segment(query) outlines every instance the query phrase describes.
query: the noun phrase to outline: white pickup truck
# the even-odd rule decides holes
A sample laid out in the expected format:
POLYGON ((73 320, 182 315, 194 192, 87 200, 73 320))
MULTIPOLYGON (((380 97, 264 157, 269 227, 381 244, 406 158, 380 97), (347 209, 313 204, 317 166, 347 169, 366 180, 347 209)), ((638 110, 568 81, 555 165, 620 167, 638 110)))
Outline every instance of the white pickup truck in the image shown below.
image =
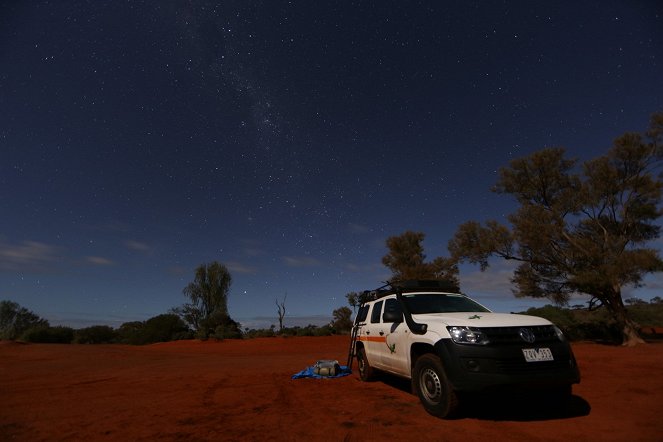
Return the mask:
POLYGON ((457 410, 459 393, 501 389, 514 390, 541 390, 557 401, 571 397, 571 385, 580 381, 580 374, 570 346, 560 329, 546 319, 526 315, 493 313, 465 295, 451 291, 448 285, 440 281, 409 281, 400 285, 370 293, 371 300, 362 304, 355 319, 349 357, 349 364, 357 357, 360 379, 370 381, 377 370, 411 379, 413 389, 419 397, 424 407, 430 414, 444 418, 452 416, 457 410))

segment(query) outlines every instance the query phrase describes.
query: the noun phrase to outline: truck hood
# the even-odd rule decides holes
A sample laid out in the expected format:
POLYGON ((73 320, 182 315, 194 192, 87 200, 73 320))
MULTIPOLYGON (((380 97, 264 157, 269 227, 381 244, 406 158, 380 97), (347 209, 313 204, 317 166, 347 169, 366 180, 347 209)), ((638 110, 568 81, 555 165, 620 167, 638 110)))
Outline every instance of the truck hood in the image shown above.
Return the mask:
POLYGON ((460 313, 445 313, 423 314, 413 314, 412 317, 416 322, 429 324, 429 329, 432 324, 443 324, 449 326, 499 327, 510 327, 531 326, 550 325, 551 322, 543 318, 532 316, 516 314, 477 312, 464 312, 460 313))

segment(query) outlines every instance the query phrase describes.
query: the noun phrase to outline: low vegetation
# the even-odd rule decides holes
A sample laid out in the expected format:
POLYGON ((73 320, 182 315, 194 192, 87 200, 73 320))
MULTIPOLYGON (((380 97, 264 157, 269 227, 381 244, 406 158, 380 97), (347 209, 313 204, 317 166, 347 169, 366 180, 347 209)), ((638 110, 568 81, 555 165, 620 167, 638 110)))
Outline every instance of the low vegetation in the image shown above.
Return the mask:
MULTIPOLYGON (((142 345, 154 343, 196 338, 195 334, 178 315, 171 313, 159 315, 144 321, 135 321, 123 323, 118 329, 104 325, 99 325, 76 329, 64 326, 50 326, 46 320, 13 302, 0 301, 0 335, 3 339, 34 343, 118 344, 142 345)), ((531 308, 521 313, 543 317, 550 320, 560 327, 571 341, 588 340, 613 343, 619 343, 621 339, 621 328, 604 306, 591 311, 581 304, 566 308, 550 305, 538 308, 531 308)), ((235 323, 228 327, 220 325, 205 339, 248 339, 270 337, 323 336, 349 333, 352 326, 352 311, 347 307, 341 307, 333 312, 333 319, 329 324, 318 326, 310 324, 306 326, 284 327, 278 331, 274 324, 269 328, 240 330, 240 323, 235 323)), ((648 339, 663 339, 663 299, 656 297, 649 302, 632 297, 626 302, 629 315, 638 326, 641 334, 648 339)))
MULTIPOLYGON (((522 313, 546 318, 560 327, 570 341, 588 340, 615 343, 620 343, 622 339, 622 330, 620 326, 605 306, 590 311, 582 305, 577 305, 570 308, 566 308, 550 305, 538 308, 531 308, 522 313)), ((627 302, 627 310, 630 317, 637 327, 641 335, 648 339, 663 339, 663 302, 658 296, 649 303, 636 298, 630 298, 627 302)))
POLYGON ((342 307, 333 312, 334 320, 323 326, 310 325, 305 326, 283 327, 278 331, 274 325, 266 329, 246 329, 242 331, 239 323, 224 314, 219 318, 209 317, 209 323, 214 323, 215 327, 203 335, 189 327, 187 323, 176 313, 161 314, 144 321, 133 321, 124 323, 117 328, 104 325, 96 325, 79 329, 63 326, 51 326, 47 320, 12 301, 0 301, 0 339, 33 343, 86 344, 118 344, 141 345, 187 339, 247 339, 263 337, 325 336, 348 333, 352 325, 350 308, 342 307))

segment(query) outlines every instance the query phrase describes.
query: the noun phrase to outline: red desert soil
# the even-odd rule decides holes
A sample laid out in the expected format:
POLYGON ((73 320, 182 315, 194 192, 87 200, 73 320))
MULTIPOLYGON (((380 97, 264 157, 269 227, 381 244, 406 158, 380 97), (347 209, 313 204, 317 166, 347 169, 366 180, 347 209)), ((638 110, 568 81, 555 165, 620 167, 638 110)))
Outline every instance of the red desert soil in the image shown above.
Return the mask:
POLYGON ((291 380, 291 375, 321 359, 337 359, 344 364, 347 354, 348 336, 304 338, 267 338, 242 341, 228 340, 220 342, 183 341, 139 347, 116 345, 55 345, 0 342, 0 440, 179 440, 294 441, 313 440, 336 441, 394 440, 441 441, 663 441, 663 370, 663 343, 657 343, 629 348, 583 343, 573 345, 581 369, 582 383, 574 387, 574 397, 567 412, 535 407, 528 403, 492 399, 470 408, 457 420, 440 420, 427 414, 402 380, 387 377, 372 383, 362 383, 355 373, 344 378, 320 380, 308 379, 291 380))

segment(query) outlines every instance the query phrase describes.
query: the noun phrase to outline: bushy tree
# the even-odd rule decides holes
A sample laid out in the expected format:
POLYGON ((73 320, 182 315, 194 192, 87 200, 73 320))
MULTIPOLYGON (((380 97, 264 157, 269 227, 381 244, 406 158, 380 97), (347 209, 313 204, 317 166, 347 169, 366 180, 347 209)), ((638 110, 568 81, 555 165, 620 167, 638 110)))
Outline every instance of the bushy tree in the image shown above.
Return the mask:
POLYGON ((633 345, 644 341, 638 335, 637 326, 629 317, 622 298, 622 287, 629 285, 639 287, 645 274, 663 270, 663 263, 657 250, 645 245, 660 236, 658 222, 663 184, 659 176, 662 154, 663 114, 654 115, 646 135, 628 133, 617 138, 607 154, 587 162, 576 172, 577 161, 566 158, 563 148, 549 148, 511 162, 510 166, 500 170, 500 178, 494 190, 499 193, 512 195, 520 205, 519 209, 508 217, 511 228, 492 220, 483 225, 473 220, 461 225, 448 246, 454 259, 478 264, 485 270, 489 257, 495 256, 520 262, 513 276, 516 297, 545 297, 564 306, 574 294, 587 294, 608 310, 622 331, 624 344, 633 345))
POLYGON ((343 333, 347 332, 351 330, 353 326, 352 315, 352 310, 349 308, 344 306, 334 310, 332 316, 333 318, 331 324, 330 324, 336 333, 343 333))
POLYGON ((186 339, 191 336, 189 328, 183 320, 178 316, 174 314, 162 314, 151 318, 146 321, 142 330, 143 338, 145 343, 166 342, 175 340, 186 339))
POLYGON ((425 261, 426 257, 423 251, 422 241, 424 240, 425 234, 420 232, 407 231, 401 235, 389 237, 386 242, 389 253, 382 258, 382 263, 392 271, 391 283, 408 280, 445 280, 459 287, 457 263, 452 259, 439 257, 430 262, 425 261))
POLYGON ((190 339, 193 335, 187 325, 177 314, 170 313, 155 316, 145 321, 135 321, 124 323, 119 327, 116 333, 118 342, 126 344, 136 345, 140 345, 184 339, 190 339))
POLYGON ((48 321, 40 317, 26 308, 14 302, 8 300, 4 300, 0 302, 0 339, 14 340, 21 336, 24 332, 31 328, 38 327, 49 327, 48 321))
MULTIPOLYGON (((224 265, 215 261, 208 264, 203 264, 196 268, 194 281, 187 285, 183 290, 184 295, 192 301, 172 311, 177 314, 196 332, 196 336, 203 339, 215 334, 218 327, 227 328, 234 328, 233 323, 237 324, 229 317, 227 306, 227 299, 232 279, 230 273, 224 265)), ((239 324, 236 328, 239 332, 239 324)))

